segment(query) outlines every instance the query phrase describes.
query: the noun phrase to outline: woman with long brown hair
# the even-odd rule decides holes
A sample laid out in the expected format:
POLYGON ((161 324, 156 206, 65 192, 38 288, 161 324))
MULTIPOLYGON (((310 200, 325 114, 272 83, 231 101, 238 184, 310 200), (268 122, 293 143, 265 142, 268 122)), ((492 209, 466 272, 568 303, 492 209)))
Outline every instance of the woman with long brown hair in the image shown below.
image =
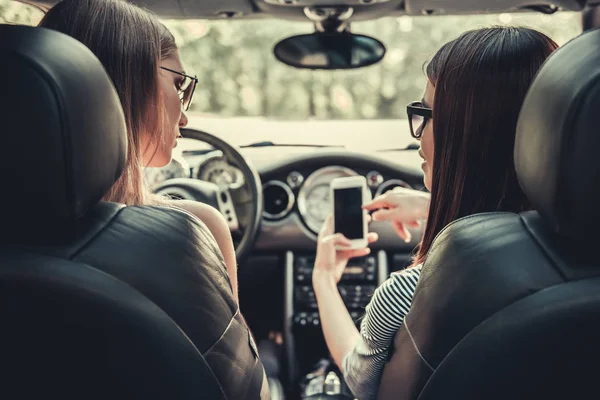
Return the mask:
POLYGON ((217 242, 226 266, 234 297, 238 302, 237 281, 237 265, 232 237, 224 217, 212 207, 193 201, 173 201, 151 193, 146 184, 143 173, 144 167, 163 167, 171 161, 172 152, 180 135, 179 128, 187 126, 187 118, 184 112, 191 103, 197 79, 185 74, 174 37, 169 31, 154 15, 124 0, 63 0, 47 12, 38 26, 58 31, 73 37, 88 47, 102 63, 117 90, 124 111, 128 136, 128 153, 123 173, 103 200, 132 205, 154 205, 180 208, 198 217, 208 228, 217 242))
MULTIPOLYGON (((318 303, 323 332, 332 357, 342 371, 348 385, 360 400, 376 398, 379 381, 392 340, 409 310, 422 265, 436 235, 449 223, 459 218, 477 213, 497 211, 520 212, 531 207, 517 180, 513 158, 513 151, 518 115, 526 93, 538 69, 558 46, 545 35, 531 29, 508 27, 495 27, 466 32, 440 49, 429 63, 426 70, 428 80, 423 99, 408 106, 411 134, 421 142, 420 154, 423 159, 424 182, 431 194, 402 190, 389 193, 364 206, 369 210, 378 210, 373 215, 374 220, 392 220, 399 235, 407 239, 406 225, 416 225, 421 218, 426 217, 426 229, 412 267, 392 275, 376 291, 368 306, 359 333, 347 311, 337 289, 337 284, 349 258, 366 255, 370 249, 336 251, 336 247, 348 245, 348 240, 339 234, 334 234, 331 219, 327 221, 320 235, 313 275, 313 284, 318 303)), ((370 241, 376 241, 376 235, 370 234, 370 241)))

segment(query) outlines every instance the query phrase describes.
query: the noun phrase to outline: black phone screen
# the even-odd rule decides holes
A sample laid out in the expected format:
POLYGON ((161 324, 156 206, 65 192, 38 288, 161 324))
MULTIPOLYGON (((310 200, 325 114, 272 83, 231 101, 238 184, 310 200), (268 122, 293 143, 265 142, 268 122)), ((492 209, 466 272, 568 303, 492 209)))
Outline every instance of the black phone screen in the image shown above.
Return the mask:
POLYGON ((364 223, 362 205, 362 187, 354 187, 350 188, 334 189, 333 193, 334 209, 334 229, 336 233, 341 233, 349 239, 362 239, 364 230, 363 225, 364 223))

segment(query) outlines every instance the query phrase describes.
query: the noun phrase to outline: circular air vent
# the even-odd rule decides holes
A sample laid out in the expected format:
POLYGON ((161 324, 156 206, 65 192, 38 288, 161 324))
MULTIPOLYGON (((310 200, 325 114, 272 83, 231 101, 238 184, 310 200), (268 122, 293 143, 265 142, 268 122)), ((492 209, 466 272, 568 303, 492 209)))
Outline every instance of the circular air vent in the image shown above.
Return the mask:
POLYGON ((279 219, 285 217, 291 210, 295 201, 295 197, 289 186, 282 182, 278 181, 271 181, 263 184, 263 189, 264 207, 263 216, 268 219, 279 219))

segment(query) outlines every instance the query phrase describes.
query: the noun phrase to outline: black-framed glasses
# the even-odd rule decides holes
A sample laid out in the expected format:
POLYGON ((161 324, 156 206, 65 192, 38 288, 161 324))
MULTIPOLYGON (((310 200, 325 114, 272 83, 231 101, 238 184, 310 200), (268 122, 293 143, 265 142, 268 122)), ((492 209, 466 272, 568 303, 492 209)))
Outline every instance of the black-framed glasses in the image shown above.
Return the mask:
POLYGON ((432 109, 424 106, 420 101, 410 103, 407 107, 407 111, 411 135, 411 136, 418 140, 422 135, 422 134, 427 122, 432 118, 432 109))
POLYGON ((190 107, 195 89, 198 82, 198 78, 194 75, 193 77, 178 71, 162 66, 160 68, 167 71, 172 72, 185 78, 178 89, 180 99, 183 106, 184 111, 188 111, 189 107, 190 107))

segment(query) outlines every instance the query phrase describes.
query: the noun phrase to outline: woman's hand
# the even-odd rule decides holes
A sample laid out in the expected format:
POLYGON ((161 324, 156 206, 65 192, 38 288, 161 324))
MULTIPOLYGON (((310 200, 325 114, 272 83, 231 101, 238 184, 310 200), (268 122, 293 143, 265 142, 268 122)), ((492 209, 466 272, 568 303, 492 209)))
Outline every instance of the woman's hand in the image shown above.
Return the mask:
MULTIPOLYGON (((360 249, 350 249, 350 240, 339 233, 334 233, 333 217, 329 216, 325 221, 318 237, 317 253, 313 273, 313 281, 330 280, 337 285, 349 260, 349 259, 368 255, 371 250, 367 247, 360 249), (349 248, 342 249, 344 246, 349 248)), ((368 244, 375 242, 378 238, 377 233, 368 233, 368 244)), ((370 217, 367 216, 366 224, 370 221, 370 217)))
POLYGON ((373 221, 390 221, 398 235, 407 243, 411 241, 411 233, 405 228, 410 227, 419 227, 420 220, 427 217, 430 203, 430 194, 425 192, 399 187, 397 187, 392 190, 385 193, 377 197, 369 203, 363 205, 363 208, 370 211, 376 210, 372 215, 373 221))

